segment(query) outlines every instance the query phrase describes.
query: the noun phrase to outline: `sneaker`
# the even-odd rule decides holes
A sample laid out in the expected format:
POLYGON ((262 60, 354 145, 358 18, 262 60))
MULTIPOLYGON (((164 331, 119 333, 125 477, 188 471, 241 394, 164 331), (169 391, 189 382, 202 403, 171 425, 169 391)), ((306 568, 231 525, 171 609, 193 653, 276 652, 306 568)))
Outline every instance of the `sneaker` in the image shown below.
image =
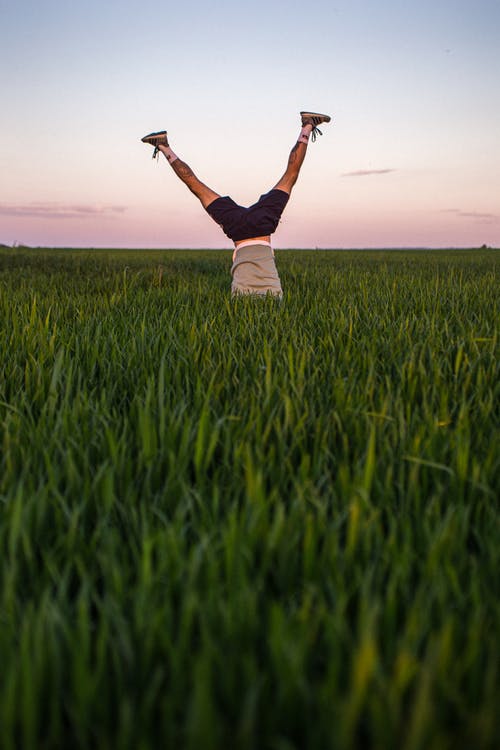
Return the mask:
POLYGON ((145 143, 151 144, 154 148, 153 157, 151 158, 159 157, 159 145, 168 146, 167 131, 160 131, 158 132, 150 133, 142 138, 141 141, 145 143))
POLYGON ((304 111, 300 112, 303 128, 306 124, 310 124, 313 126, 312 135, 312 139, 313 143, 316 140, 317 134, 322 135, 322 131, 317 127, 322 123, 327 123, 331 121, 331 117, 325 114, 316 113, 314 112, 304 111))

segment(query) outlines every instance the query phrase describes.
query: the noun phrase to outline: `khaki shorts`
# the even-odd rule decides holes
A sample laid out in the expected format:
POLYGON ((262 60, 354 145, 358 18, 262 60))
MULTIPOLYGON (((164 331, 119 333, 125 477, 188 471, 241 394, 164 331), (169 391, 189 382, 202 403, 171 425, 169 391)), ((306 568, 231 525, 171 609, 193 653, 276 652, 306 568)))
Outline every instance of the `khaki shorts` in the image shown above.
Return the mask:
POLYGON ((265 295, 270 294, 275 296, 282 297, 282 289, 275 263, 273 251, 270 246, 257 243, 236 249, 231 270, 232 276, 232 282, 231 289, 232 295, 265 295))

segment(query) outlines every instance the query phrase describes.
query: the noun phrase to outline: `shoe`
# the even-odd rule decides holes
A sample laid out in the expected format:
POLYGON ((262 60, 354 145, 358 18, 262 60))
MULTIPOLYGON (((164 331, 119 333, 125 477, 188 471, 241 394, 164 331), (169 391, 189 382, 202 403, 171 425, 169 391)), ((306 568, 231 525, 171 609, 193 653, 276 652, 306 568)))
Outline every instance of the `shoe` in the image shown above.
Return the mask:
POLYGON ((317 126, 322 123, 327 123, 331 121, 331 117, 325 114, 316 113, 314 112, 303 111, 300 112, 303 128, 306 124, 310 124, 313 126, 312 135, 312 139, 313 143, 316 140, 317 134, 322 135, 322 131, 317 126))
POLYGON ((145 143, 151 144, 154 148, 153 157, 151 158, 159 157, 159 145, 168 146, 167 131, 160 131, 158 132, 150 133, 142 138, 141 141, 145 143))

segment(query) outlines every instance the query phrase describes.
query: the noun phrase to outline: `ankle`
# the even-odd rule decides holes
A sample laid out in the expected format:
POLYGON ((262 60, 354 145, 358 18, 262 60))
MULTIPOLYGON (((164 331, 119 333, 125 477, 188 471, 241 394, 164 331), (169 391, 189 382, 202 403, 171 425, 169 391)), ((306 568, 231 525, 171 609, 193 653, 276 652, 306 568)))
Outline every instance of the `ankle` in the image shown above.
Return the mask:
POLYGON ((172 163, 179 158, 177 156, 172 150, 169 145, 164 145, 162 144, 158 146, 159 150, 163 153, 169 163, 172 163))
POLYGON ((303 143, 308 144, 311 133, 313 129, 313 125, 309 123, 305 123, 302 127, 298 140, 299 143, 303 143))

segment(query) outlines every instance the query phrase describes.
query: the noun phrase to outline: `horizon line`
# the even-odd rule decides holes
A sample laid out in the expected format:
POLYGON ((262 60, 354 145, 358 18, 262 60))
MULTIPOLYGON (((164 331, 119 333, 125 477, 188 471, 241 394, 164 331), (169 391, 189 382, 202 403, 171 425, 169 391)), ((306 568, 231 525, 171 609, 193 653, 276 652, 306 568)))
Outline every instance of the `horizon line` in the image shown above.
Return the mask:
MULTIPOLYGON (((0 243, 0 250, 72 250, 105 251, 137 251, 160 252, 172 251, 187 252, 195 251, 214 252, 234 252, 234 247, 227 248, 225 247, 213 248, 201 246, 197 247, 167 247, 155 248, 143 246, 137 247, 130 247, 122 246, 118 247, 104 246, 74 245, 28 245, 20 243, 11 245, 0 243)), ((364 246, 330 246, 326 247, 314 246, 302 247, 298 246, 280 247, 273 246, 273 250, 284 251, 293 251, 297 250, 306 251, 376 251, 387 250, 391 251, 406 250, 500 250, 500 248, 483 243, 482 245, 438 245, 397 245, 368 247, 364 246)))

